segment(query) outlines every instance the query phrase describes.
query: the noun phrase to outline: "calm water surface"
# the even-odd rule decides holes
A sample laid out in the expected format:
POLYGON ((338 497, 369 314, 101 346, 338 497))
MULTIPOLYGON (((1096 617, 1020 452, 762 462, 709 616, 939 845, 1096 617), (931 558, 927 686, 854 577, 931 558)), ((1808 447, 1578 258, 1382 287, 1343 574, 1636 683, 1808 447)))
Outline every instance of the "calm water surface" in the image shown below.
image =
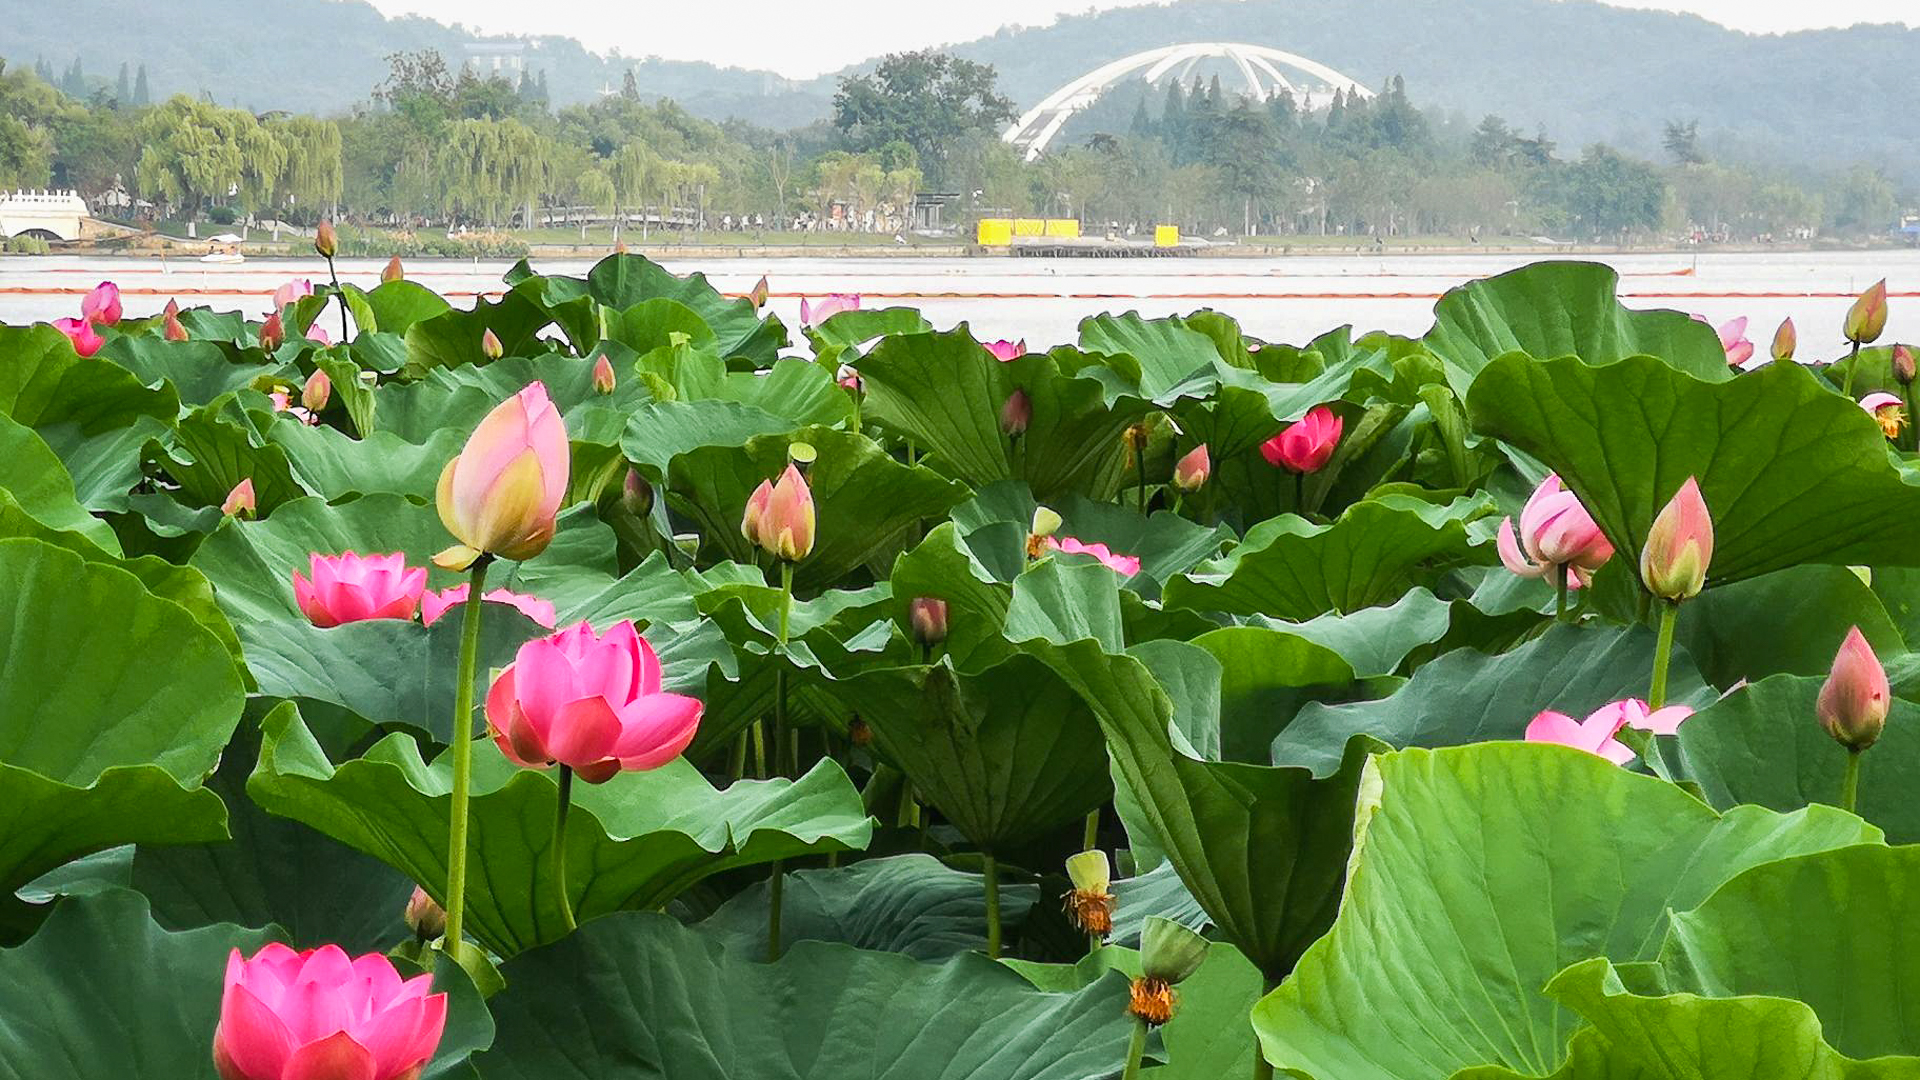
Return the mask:
MULTIPOLYGON (((914 305, 941 329, 967 321, 982 338, 1024 338, 1037 347, 1074 340, 1078 320, 1095 313, 1137 311, 1150 317, 1214 308, 1236 317, 1251 334, 1267 340, 1299 343, 1340 324, 1418 336, 1431 325, 1434 300, 1448 288, 1534 261, 1538 256, 1519 254, 1318 255, 1263 259, 1071 260, 1016 259, 810 258, 758 260, 685 258, 666 261, 676 273, 703 271, 724 291, 743 293, 765 272, 774 291, 773 308, 795 326, 800 296, 862 292, 869 306, 914 305)), ((1793 316, 1807 346, 1837 347, 1838 327, 1853 294, 1884 276, 1894 293, 1889 339, 1920 338, 1920 250, 1836 253, 1635 254, 1603 257, 1622 274, 1622 296, 1631 307, 1681 309, 1719 321, 1746 314, 1762 349, 1781 317, 1793 316)), ((184 305, 264 314, 273 288, 288 277, 323 275, 319 260, 253 259, 232 267, 152 258, 0 257, 0 322, 19 323, 77 314, 79 295, 102 279, 120 284, 129 316, 153 315, 175 296, 184 305)), ((467 306, 476 293, 497 291, 509 263, 413 260, 407 275, 467 306)), ((383 260, 343 261, 342 279, 369 287, 377 284, 383 260)), ((583 275, 591 264, 583 260, 536 261, 543 272, 583 275)))

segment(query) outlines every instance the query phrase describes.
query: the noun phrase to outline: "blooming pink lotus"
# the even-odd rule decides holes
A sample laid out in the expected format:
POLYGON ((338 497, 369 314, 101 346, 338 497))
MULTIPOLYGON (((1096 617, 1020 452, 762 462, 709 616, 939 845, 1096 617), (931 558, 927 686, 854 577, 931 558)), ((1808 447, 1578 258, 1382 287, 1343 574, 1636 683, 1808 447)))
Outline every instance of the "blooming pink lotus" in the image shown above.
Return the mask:
POLYGON ((861 309, 861 297, 856 294, 830 294, 817 305, 812 305, 807 298, 802 297, 800 317, 802 325, 809 327, 816 326, 836 315, 861 309))
POLYGON ((1552 710, 1540 712, 1529 724, 1525 732, 1525 741, 1550 743, 1568 746, 1601 756, 1617 764, 1627 764, 1637 756, 1633 750, 1614 738, 1621 729, 1629 726, 1658 735, 1676 735, 1679 725, 1694 713, 1688 706, 1676 705, 1650 711, 1645 703, 1637 698, 1608 703, 1580 722, 1552 710))
POLYGON ((308 409, 292 403, 293 399, 288 391, 276 390, 267 394, 275 411, 285 412, 303 424, 315 425, 318 421, 308 409))
POLYGON ((285 307, 313 294, 313 285, 309 279, 293 279, 279 286, 272 295, 272 306, 275 313, 281 312, 285 307))
MULTIPOLYGON (((552 602, 534 596, 512 592, 503 587, 486 593, 484 599, 489 602, 513 606, 538 624, 550 630, 557 624, 556 610, 552 602)), ((423 624, 431 627, 450 607, 467 602, 470 594, 470 585, 463 583, 437 592, 429 590, 422 594, 420 610, 423 624)))
POLYGON ((1861 399, 1859 405, 1878 422, 1887 438, 1896 438, 1907 420, 1902 399, 1897 395, 1885 392, 1875 392, 1861 399))
POLYGON ((114 326, 120 322, 123 312, 120 290, 114 282, 101 282, 81 300, 81 317, 84 321, 104 326, 114 326))
POLYGON ((316 553, 310 556, 311 581, 296 569, 291 576, 297 605, 316 627, 327 628, 354 622, 384 619, 411 620, 425 590, 427 571, 423 568, 407 568, 404 555, 397 553, 364 557, 352 552, 329 556, 316 553))
POLYGON ((486 714, 497 744, 509 759, 525 767, 569 766, 586 782, 601 783, 621 771, 654 769, 676 758, 692 742, 704 707, 698 699, 662 691, 661 666, 654 651, 630 621, 621 621, 598 636, 587 622, 521 646, 514 661, 495 679, 486 699, 486 714))
POLYGON ((1025 341, 1014 342, 1005 340, 1000 340, 990 343, 985 343, 984 347, 997 359, 1002 362, 1009 362, 1027 354, 1028 349, 1025 341))
POLYGON ((1326 405, 1314 407, 1307 415, 1267 441, 1260 448, 1261 454, 1270 465, 1301 474, 1317 472, 1325 466, 1337 446, 1343 431, 1344 421, 1326 405))
POLYGON ((104 338, 96 331, 94 323, 83 319, 64 318, 54 321, 51 325, 68 338, 77 355, 84 358, 95 356, 104 345, 104 338))
POLYGON ((1057 538, 1049 536, 1044 538, 1043 545, 1046 550, 1066 554, 1082 554, 1092 556, 1104 565, 1126 577, 1137 575, 1141 569, 1141 560, 1137 556, 1113 553, 1104 543, 1086 543, 1074 538, 1057 538))
POLYGON ((1711 561, 1714 544, 1713 521, 1696 479, 1690 476, 1652 523, 1640 560, 1642 585, 1655 597, 1671 601, 1690 599, 1702 590, 1711 561))
POLYGON ((553 536, 556 516, 568 490, 570 446, 564 424, 542 382, 535 381, 491 411, 478 426, 462 450, 443 470, 437 487, 437 506, 442 522, 460 543, 434 557, 436 564, 451 570, 465 570, 484 552, 515 560, 529 559, 544 551, 553 536))
POLYGON ((387 957, 376 952, 351 959, 336 945, 300 953, 274 942, 246 960, 236 948, 228 957, 220 1017, 213 1044, 214 1065, 222 1080, 412 1080, 431 1059, 444 1033, 448 996, 430 993, 432 975, 403 980, 387 957))
POLYGON ((1828 678, 1821 688, 1816 705, 1819 720, 1830 735, 1851 750, 1860 751, 1872 746, 1883 732, 1891 701, 1889 681, 1883 666, 1857 626, 1851 628, 1837 653, 1828 678))
POLYGON ((249 477, 242 480, 232 488, 221 506, 222 515, 237 517, 252 518, 257 512, 257 498, 253 480, 249 477))
POLYGON ((307 339, 316 343, 323 348, 332 346, 332 340, 328 332, 317 322, 308 327, 305 335, 307 339))
POLYGON ((1555 577, 1565 568, 1568 589, 1578 589, 1590 583, 1592 574, 1614 555, 1614 549, 1574 493, 1564 488, 1558 476, 1550 474, 1536 489, 1521 512, 1517 539, 1512 518, 1504 518, 1497 533, 1497 548, 1502 562, 1512 573, 1525 578, 1555 577))
MULTIPOLYGON (((1744 370, 1756 365, 1752 364, 1756 350, 1755 345, 1746 335, 1750 320, 1745 315, 1728 321, 1717 327, 1717 333, 1727 359, 1729 366, 1744 370)), ((1712 326, 1711 322, 1704 316, 1696 314, 1691 317, 1696 321, 1712 326)), ((1759 363, 1767 362, 1764 358, 1759 363)))
POLYGON ((816 511, 810 488, 797 466, 789 464, 777 483, 765 480, 750 496, 743 517, 742 536, 778 558, 791 562, 803 560, 811 553, 815 541, 816 511))

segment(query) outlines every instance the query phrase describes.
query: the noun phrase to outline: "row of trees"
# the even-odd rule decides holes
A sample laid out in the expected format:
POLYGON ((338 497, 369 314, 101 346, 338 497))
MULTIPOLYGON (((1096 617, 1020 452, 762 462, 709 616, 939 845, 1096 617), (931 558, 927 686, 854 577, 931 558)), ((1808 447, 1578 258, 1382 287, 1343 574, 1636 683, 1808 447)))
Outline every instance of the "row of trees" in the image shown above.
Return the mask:
POLYGON ((1217 77, 1107 101, 1072 122, 1047 155, 1029 164, 997 137, 1015 109, 996 89, 992 68, 932 52, 889 57, 873 71, 844 79, 831 122, 778 133, 741 120, 715 125, 666 100, 643 101, 633 82, 591 103, 552 108, 542 72, 510 80, 453 69, 431 52, 393 56, 389 77, 352 113, 330 117, 251 113, 185 97, 141 107, 137 88, 75 99, 37 72, 0 66, 0 186, 73 186, 91 197, 123 188, 168 218, 234 214, 304 221, 335 211, 370 222, 496 228, 617 218, 647 231, 737 220, 768 228, 902 229, 915 192, 926 186, 959 194, 960 213, 1077 216, 1095 229, 1171 222, 1196 232, 1373 236, 1513 234, 1615 239, 1693 231, 1742 239, 1826 230, 1881 233, 1895 221, 1901 192, 1867 163, 1829 177, 1795 177, 1708 158, 1694 123, 1666 124, 1667 163, 1640 161, 1601 144, 1564 155, 1543 130, 1528 134, 1492 115, 1476 123, 1416 106, 1398 77, 1373 96, 1344 93, 1306 104, 1283 93, 1261 101, 1226 92, 1217 77))

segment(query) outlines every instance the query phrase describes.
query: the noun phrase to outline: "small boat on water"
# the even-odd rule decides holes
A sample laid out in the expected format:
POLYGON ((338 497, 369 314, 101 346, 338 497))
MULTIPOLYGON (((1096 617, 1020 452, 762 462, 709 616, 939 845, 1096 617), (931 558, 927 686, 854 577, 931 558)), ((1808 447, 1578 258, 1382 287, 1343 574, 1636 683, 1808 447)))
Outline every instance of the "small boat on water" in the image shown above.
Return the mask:
POLYGON ((244 262, 244 256, 239 249, 239 245, 244 242, 242 237, 229 233, 209 237, 208 243, 213 246, 209 253, 200 257, 199 262, 213 264, 236 264, 244 262))

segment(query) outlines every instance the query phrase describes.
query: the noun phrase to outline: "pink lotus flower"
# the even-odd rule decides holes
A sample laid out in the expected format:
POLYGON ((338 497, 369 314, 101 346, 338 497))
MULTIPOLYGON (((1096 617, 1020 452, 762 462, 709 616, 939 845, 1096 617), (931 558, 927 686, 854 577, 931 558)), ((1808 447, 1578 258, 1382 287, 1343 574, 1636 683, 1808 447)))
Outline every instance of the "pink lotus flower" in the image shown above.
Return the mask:
POLYGON ((1207 444, 1201 443, 1177 461, 1174 470, 1172 478, 1173 486, 1180 491, 1190 493, 1202 488, 1210 477, 1211 463, 1207 444))
POLYGON ((491 327, 484 329, 481 341, 481 350, 484 358, 490 361, 499 360, 504 356, 504 344, 491 327))
POLYGON ((261 349, 270 354, 276 352, 285 341, 284 322, 277 311, 264 318, 259 331, 259 341, 261 349))
POLYGON ((333 341, 326 330, 316 322, 307 329, 305 336, 308 340, 315 342, 323 348, 330 347, 333 341))
POLYGON ((854 294, 831 294, 821 301, 817 306, 811 305, 808 299, 802 297, 800 317, 802 325, 809 327, 816 326, 836 315, 861 309, 861 296, 854 294))
POLYGON ((404 555, 398 553, 362 557, 352 552, 331 556, 316 553, 310 556, 311 581, 295 569, 291 578, 297 605, 315 626, 325 628, 361 621, 385 619, 411 620, 425 590, 427 571, 423 568, 407 568, 404 555))
POLYGON ((1859 345, 1871 344, 1879 339, 1884 330, 1888 317, 1888 295, 1887 282, 1882 280, 1861 294, 1850 309, 1844 321, 1844 335, 1847 340, 1859 345))
POLYGON ((1126 577, 1137 575, 1141 569, 1141 560, 1136 556, 1113 553, 1104 543, 1086 543, 1071 537, 1059 539, 1049 536, 1042 539, 1045 550, 1066 554, 1082 554, 1092 556, 1104 565, 1126 577))
POLYGON ((1026 432, 1032 420, 1032 406, 1030 397, 1025 390, 1016 388, 1009 396, 1003 406, 1000 418, 1000 427, 1004 435, 1019 436, 1026 432))
POLYGON ((1657 735, 1673 735, 1693 711, 1689 707, 1677 705, 1650 712, 1645 702, 1638 699, 1628 699, 1607 704, 1580 722, 1556 711, 1543 711, 1530 722, 1525 732, 1525 741, 1550 743, 1568 746, 1601 756, 1617 764, 1627 764, 1637 756, 1633 750, 1614 738, 1621 729, 1629 726, 1657 735))
POLYGON ((811 552, 815 543, 816 513, 810 488, 797 466, 789 464, 777 484, 765 480, 750 496, 743 517, 742 536, 778 558, 791 562, 803 561, 811 552))
POLYGON ((81 316, 84 321, 104 326, 114 326, 120 322, 123 312, 119 287, 111 282, 102 282, 81 300, 81 316))
POLYGON ((478 426, 459 455, 447 464, 437 486, 437 506, 442 522, 460 543, 434 557, 437 565, 450 570, 465 570, 484 552, 519 561, 542 553, 553 537, 556 516, 567 492, 570 464, 570 445, 563 421, 550 400, 543 382, 534 382, 493 410, 478 426))
POLYGON ((271 391, 268 395, 275 411, 285 412, 300 422, 309 425, 314 425, 318 422, 311 412, 305 408, 292 404, 292 398, 288 392, 280 390, 271 391))
POLYGON ((1883 732, 1890 705, 1890 686, 1885 670, 1857 625, 1851 628, 1836 656, 1829 675, 1818 696, 1816 708, 1820 723, 1834 739, 1856 752, 1870 748, 1883 732))
POLYGON ((857 370, 853 366, 843 364, 839 366, 836 372, 836 381, 839 386, 857 395, 863 392, 864 384, 857 370))
POLYGON ((1896 438, 1907 420, 1902 399, 1897 395, 1885 392, 1875 392, 1861 399, 1859 403, 1863 409, 1877 421, 1888 439, 1896 438))
POLYGON ((1307 415, 1267 441, 1259 449, 1269 464, 1300 474, 1317 472, 1326 465, 1336 448, 1343 431, 1344 421, 1328 407, 1323 405, 1314 407, 1307 415))
POLYGON ((695 698, 661 691, 661 667, 655 652, 629 621, 622 621, 600 636, 584 621, 557 634, 521 645, 514 662, 495 679, 486 700, 486 713, 501 751, 518 765, 539 768, 558 763, 572 768, 585 781, 600 784, 622 770, 635 771, 657 768, 676 758, 692 742, 704 706, 695 698))
POLYGON ((997 359, 1002 362, 1010 362, 1027 354, 1027 346, 1025 341, 1013 342, 1005 340, 1000 340, 990 343, 985 343, 984 347, 997 359))
POLYGON ((293 279, 279 286, 272 295, 272 307, 274 313, 280 313, 287 305, 292 304, 305 297, 313 295, 314 290, 310 279, 293 279))
POLYGON ((189 340, 190 335, 179 317, 179 307, 176 301, 170 300, 163 314, 162 336, 165 341, 178 342, 189 340))
POLYGON ((399 256, 395 255, 391 257, 381 274, 381 280, 383 284, 392 282, 405 280, 405 273, 403 264, 399 256))
MULTIPOLYGON (((1748 368, 1755 354, 1755 345, 1745 336, 1750 320, 1745 315, 1720 325, 1716 330, 1729 365, 1744 370, 1748 368)), ((1698 322, 1712 325, 1705 316, 1696 314, 1691 317, 1698 322)))
POLYGON ((303 387, 301 397, 302 406, 313 413, 322 412, 330 399, 331 387, 330 378, 324 370, 316 370, 307 380, 303 387))
MULTIPOLYGON (((550 601, 501 588, 485 593, 485 601, 513 606, 538 624, 550 630, 556 626, 557 618, 555 606, 550 601)), ((421 596, 421 617, 424 625, 432 627, 450 607, 467 602, 470 592, 470 585, 463 583, 438 592, 426 591, 421 596)))
POLYGON ((924 596, 913 599, 909 604, 909 621, 916 638, 924 645, 932 646, 946 639, 948 631, 949 605, 945 599, 924 596))
POLYGON ((1642 583, 1655 597, 1671 601, 1679 601, 1699 595, 1711 562, 1714 540, 1712 519, 1695 478, 1689 477, 1653 522, 1641 554, 1640 567, 1642 583))
POLYGON ((1549 475, 1536 489, 1522 511, 1517 540, 1512 517, 1503 519, 1497 535, 1497 548, 1502 562, 1513 574, 1530 579, 1556 575, 1565 567, 1568 589, 1578 589, 1590 583, 1592 574, 1612 557, 1614 549, 1573 492, 1565 489, 1557 475, 1549 475))
POLYGON ((1773 340, 1770 352, 1774 361, 1783 362, 1792 360, 1797 349, 1797 331, 1792 319, 1788 316, 1780 325, 1773 340))
POLYGON ((425 974, 403 981, 390 960, 378 952, 351 959, 336 945, 300 953, 274 942, 246 960, 236 948, 228 957, 219 1023, 214 1036, 213 1061, 222 1080, 412 1080, 430 1060, 442 1039, 446 1018, 447 995, 429 993, 433 976, 425 974))
POLYGON ((609 358, 606 354, 602 353, 599 357, 593 369, 592 378, 593 386, 596 392, 603 395, 610 395, 616 390, 616 375, 609 358))
POLYGON ((257 497, 252 479, 249 477, 241 481, 232 488, 221 506, 222 515, 249 518, 257 514, 257 497))
POLYGON ((78 356, 85 358, 94 356, 104 346, 104 338, 97 332, 93 323, 84 319, 64 318, 54 321, 51 325, 67 337, 78 356))

